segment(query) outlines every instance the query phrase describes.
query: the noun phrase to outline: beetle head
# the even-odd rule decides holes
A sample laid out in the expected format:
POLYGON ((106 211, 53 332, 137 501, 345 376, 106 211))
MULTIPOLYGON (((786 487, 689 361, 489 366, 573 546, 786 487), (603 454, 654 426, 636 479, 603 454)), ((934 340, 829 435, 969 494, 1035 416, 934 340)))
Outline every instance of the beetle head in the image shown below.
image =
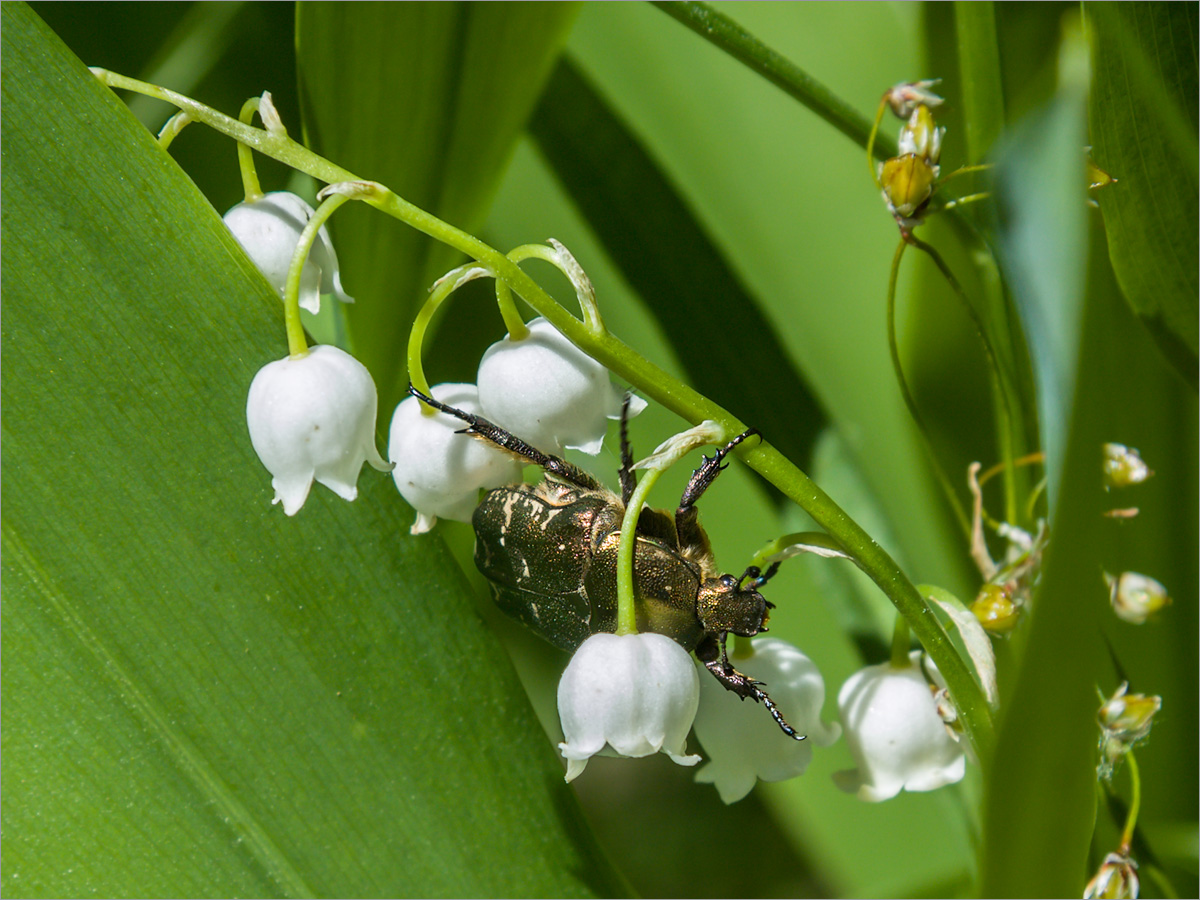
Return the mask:
POLYGON ((728 633, 749 637, 765 631, 770 609, 773 605, 764 599, 755 588, 758 584, 757 580, 751 578, 749 586, 745 586, 746 576, 740 579, 728 574, 717 577, 707 579, 701 584, 697 597, 697 614, 706 631, 719 634, 728 633))

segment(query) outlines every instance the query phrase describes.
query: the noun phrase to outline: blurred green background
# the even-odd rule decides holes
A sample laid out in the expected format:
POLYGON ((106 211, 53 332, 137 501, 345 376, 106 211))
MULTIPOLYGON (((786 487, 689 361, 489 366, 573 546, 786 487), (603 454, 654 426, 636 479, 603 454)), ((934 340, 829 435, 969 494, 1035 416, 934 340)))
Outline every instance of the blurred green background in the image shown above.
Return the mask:
MULTIPOLYGON (((1080 362, 1063 359, 1079 390, 1059 421, 1024 422, 1032 442, 1048 428, 1136 445, 1158 474, 1130 496, 1142 515, 1087 531, 1087 560, 1163 580, 1175 604, 1140 628, 1115 620, 1089 572, 1060 608, 1080 640, 1016 638, 1000 651, 1006 697, 1028 702, 1002 737, 1031 772, 981 816, 986 779, 976 766, 960 786, 870 805, 835 790, 829 773, 854 766, 843 743, 820 751, 804 777, 760 788, 731 808, 669 760, 595 760, 569 789, 514 679, 509 657, 534 699, 551 697, 562 658, 496 615, 470 563, 470 528, 449 522, 420 539, 407 535, 411 513, 385 481, 368 472, 352 507, 317 490, 297 520, 283 522, 239 419, 252 371, 284 350, 277 308, 207 212, 203 239, 171 261, 162 242, 202 207, 167 160, 144 177, 166 186, 163 212, 121 166, 132 129, 88 130, 104 101, 22 5, 5 4, 4 261, 5 408, 4 802, 4 892, 14 895, 311 893, 348 895, 947 896, 979 891, 979 855, 1033 871, 984 883, 1016 892, 1079 890, 1119 831, 1101 802, 1093 849, 1046 872, 1024 864, 1021 848, 1056 845, 1060 798, 1041 790, 1038 753, 1054 771, 1056 682, 1021 693, 1047 653, 1111 694, 1122 678, 1165 703, 1141 762, 1144 838, 1181 897, 1197 892, 1197 465, 1194 324, 1170 307, 1143 329, 1142 295, 1196 297, 1195 153, 1196 59, 1132 56, 1139 84, 1171 82, 1150 120, 1092 121, 1096 161, 1119 179, 1086 214, 1069 260, 1087 286, 1070 326, 1080 362), (1105 241, 1106 216, 1128 232, 1138 191, 1191 197, 1190 213, 1158 205, 1180 276, 1158 259, 1163 243, 1128 252, 1105 241), (123 267, 97 235, 111 218, 144 244, 132 256, 173 285, 129 275, 139 297, 99 292, 123 267), (1148 173, 1116 168, 1132 127, 1175 135, 1183 150, 1148 173), (75 273, 55 273, 47 254, 98 240, 75 273), (49 186, 74 177, 109 199, 88 208, 49 186), (131 403, 146 409, 141 429, 104 424, 131 403), (45 455, 62 461, 61 477, 29 474, 45 455), (65 465, 90 453, 108 457, 98 471, 65 465), (1163 272, 1161 285, 1130 287, 1144 271, 1163 272), (114 321, 98 333, 87 298, 114 321), (59 145, 70 165, 41 162, 59 145), (173 430, 191 417, 203 438, 173 430), (85 420, 79 440, 60 435, 85 420)), ((609 330, 654 362, 760 428, 893 554, 913 581, 939 584, 969 602, 978 584, 962 537, 932 475, 891 371, 884 314, 888 269, 898 234, 865 170, 864 150, 768 82, 649 4, 211 4, 37 3, 31 9, 81 62, 156 82, 234 115, 246 98, 269 89, 291 134, 360 176, 374 179, 502 249, 554 237, 568 246, 593 279, 609 330)), ((1060 97, 1059 42, 1075 4, 989 4, 1003 103, 982 111, 970 94, 982 77, 959 62, 978 34, 959 4, 734 3, 716 6, 870 119, 890 84, 942 75, 943 171, 983 158, 977 142, 994 133, 1008 154, 1018 133, 1034 158, 1041 132, 1020 129, 1060 97)), ((968 462, 999 459, 986 367, 970 322, 931 265, 909 252, 897 296, 903 361, 943 465, 960 486, 968 462)), ((373 370, 381 392, 381 433, 406 378, 398 345, 431 280, 459 260, 374 210, 345 208, 331 223, 345 285, 358 304, 311 322, 314 336, 347 342, 373 370)), ((892 625, 887 600, 848 563, 797 559, 771 583, 772 634, 799 645, 823 670, 831 719, 838 685, 864 664, 881 662, 892 625)), ((770 538, 811 526, 752 473, 734 464, 704 499, 704 520, 722 566, 734 571, 770 538)), ((486 286, 472 285, 446 307, 424 361, 431 381, 472 381, 480 352, 503 333, 486 286)), ((196 125, 174 142, 170 154, 219 215, 243 198, 231 141, 196 125)), ((973 296, 996 296, 970 230, 934 220, 921 235, 940 248, 973 296)), ((634 448, 644 453, 687 424, 654 405, 632 424, 634 448)), ((1142 3, 1131 34, 1179 33, 1196 15, 1142 3)), ((264 189, 315 190, 277 164, 260 161, 264 189)), ((133 97, 128 106, 154 132, 170 114, 164 105, 133 97)), ((1091 746, 1079 723, 1094 713, 1075 704, 1060 743, 1091 746)), ((969 225, 992 237, 1009 223, 988 203, 969 225)), ((689 473, 665 476, 653 502, 669 508, 689 473)), ((1065 804, 1079 833, 1091 832, 1091 801, 1065 804)), ((561 299, 570 295, 561 277, 529 267, 561 299)), ((614 451, 588 464, 604 478, 616 475, 614 451)), ((1143 873, 1143 897, 1162 890, 1143 873)))

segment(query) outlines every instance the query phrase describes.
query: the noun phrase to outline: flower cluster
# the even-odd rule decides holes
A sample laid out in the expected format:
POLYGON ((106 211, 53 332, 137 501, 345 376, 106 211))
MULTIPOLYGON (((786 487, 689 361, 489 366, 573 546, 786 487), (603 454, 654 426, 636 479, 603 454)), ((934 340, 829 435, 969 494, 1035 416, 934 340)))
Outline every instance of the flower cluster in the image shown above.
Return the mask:
POLYGON ((885 101, 895 114, 906 121, 900 132, 898 144, 899 154, 879 165, 878 178, 885 203, 901 228, 906 232, 922 222, 924 210, 932 194, 940 173, 939 158, 945 128, 935 126, 932 109, 944 102, 931 89, 936 80, 897 85, 885 94, 885 101))
POLYGON ((1157 696, 1127 693, 1129 683, 1122 683, 1110 698, 1105 699, 1098 713, 1100 729, 1100 761, 1097 774, 1104 780, 1110 779, 1117 766, 1127 753, 1148 737, 1153 723, 1153 718, 1162 707, 1162 698, 1157 696))

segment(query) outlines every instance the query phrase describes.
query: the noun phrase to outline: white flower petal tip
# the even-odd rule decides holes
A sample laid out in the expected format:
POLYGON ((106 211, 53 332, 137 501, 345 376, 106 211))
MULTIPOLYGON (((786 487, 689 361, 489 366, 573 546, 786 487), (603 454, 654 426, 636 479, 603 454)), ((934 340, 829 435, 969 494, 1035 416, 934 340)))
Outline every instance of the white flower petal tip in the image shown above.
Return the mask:
MULTIPOLYGON (((424 414, 419 399, 409 396, 396 407, 389 430, 389 455, 395 464, 392 474, 399 492, 418 513, 412 534, 427 532, 437 517, 469 523, 477 505, 480 490, 520 481, 522 468, 519 462, 493 447, 459 432, 465 426, 462 421, 446 413, 424 414)), ((472 384, 438 384, 431 389, 434 399, 469 413, 480 413, 477 390, 472 384)))
POLYGON ((565 740, 558 747, 568 763, 566 781, 574 780, 584 769, 588 760, 608 745, 621 756, 641 757, 663 752, 678 764, 691 766, 700 762, 700 756, 686 754, 685 743, 699 704, 699 678, 689 654, 671 639, 655 633, 624 635, 601 633, 590 636, 576 651, 561 678, 558 689, 558 707, 565 740))
MULTIPOLYGON (((528 323, 529 334, 519 341, 506 338, 492 345, 483 355, 478 372, 479 399, 484 416, 546 453, 561 454, 563 448, 579 449, 594 456, 600 450, 609 419, 619 416, 623 396, 612 384, 607 369, 581 351, 542 317, 528 323)), ((631 416, 645 407, 645 402, 638 398, 630 404, 631 416)))
POLYGON ((383 472, 392 469, 374 447, 377 403, 376 389, 367 369, 349 354, 330 345, 317 345, 302 357, 280 359, 261 368, 252 382, 247 401, 247 422, 253 448, 274 479, 275 503, 282 503, 286 514, 293 515, 303 506, 314 479, 348 501, 357 497, 356 480, 364 462, 383 472))
POLYGON ((858 765, 858 769, 835 773, 834 780, 841 789, 856 793, 860 799, 871 802, 887 800, 904 790, 919 792, 930 791, 961 780, 964 776, 966 759, 961 746, 950 737, 939 714, 932 692, 918 665, 920 652, 912 653, 912 665, 901 670, 886 664, 868 667, 851 676, 839 690, 838 703, 847 744, 858 765))
POLYGON ((829 746, 841 736, 841 725, 821 722, 820 715, 825 698, 825 683, 816 665, 798 649, 781 639, 757 638, 752 641, 753 656, 733 660, 737 669, 763 684, 789 724, 807 738, 801 742, 784 735, 770 715, 757 703, 742 701, 714 679, 701 677, 700 703, 694 725, 695 733, 709 759, 696 774, 696 782, 713 784, 725 804, 735 803, 748 795, 758 781, 776 782, 802 775, 813 758, 814 746, 829 746))
MULTIPOLYGON (((313 208, 300 197, 289 192, 271 192, 257 200, 240 203, 229 210, 224 217, 224 222, 267 281, 283 297, 288 271, 301 234, 314 212, 313 208)), ((341 302, 353 303, 353 299, 342 288, 337 258, 326 227, 322 226, 301 272, 300 306, 313 314, 319 313, 321 293, 332 294, 341 302)))

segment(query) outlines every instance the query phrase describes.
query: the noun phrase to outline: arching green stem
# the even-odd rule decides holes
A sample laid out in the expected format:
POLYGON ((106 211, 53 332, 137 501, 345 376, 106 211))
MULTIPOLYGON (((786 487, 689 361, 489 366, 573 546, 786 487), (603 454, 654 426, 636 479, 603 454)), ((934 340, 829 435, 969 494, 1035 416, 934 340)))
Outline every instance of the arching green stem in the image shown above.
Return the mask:
POLYGON ((886 95, 880 102, 866 145, 867 160, 870 173, 873 181, 877 189, 882 189, 874 153, 875 142, 887 107, 887 100, 886 95))
MULTIPOLYGON (((966 732, 983 763, 989 760, 994 742, 994 726, 986 698, 928 604, 894 560, 810 478, 767 442, 735 449, 735 454, 804 510, 848 553, 894 604, 944 676, 966 732)), ((598 335, 569 313, 504 254, 382 188, 364 200, 384 212, 464 253, 491 271, 574 344, 644 394, 691 423, 712 419, 729 434, 740 434, 747 426, 732 414, 645 359, 610 333, 598 335)), ((180 94, 102 70, 92 71, 108 85, 160 98, 188 112, 191 117, 287 165, 327 183, 363 180, 282 135, 252 128, 180 94)))
POLYGON ((161 149, 167 150, 178 135, 192 120, 187 113, 181 111, 172 116, 164 125, 160 131, 157 140, 161 149))
MULTIPOLYGON (((473 264, 466 264, 453 269, 437 281, 429 296, 418 312, 411 327, 407 351, 407 362, 410 381, 421 393, 431 397, 430 387, 423 370, 422 353, 423 340, 433 315, 448 296, 476 275, 489 274, 473 264)), ((433 416, 437 410, 422 403, 420 408, 423 414, 433 416)))
POLYGON ((962 529, 969 539, 971 526, 958 494, 938 458, 934 448, 927 428, 921 416, 904 374, 899 352, 895 323, 895 299, 899 267, 908 242, 902 238, 893 257, 888 286, 886 315, 888 340, 893 370, 904 401, 915 424, 937 479, 962 529))
MULTIPOLYGON (((251 148, 244 143, 238 142, 237 149, 240 169, 246 202, 251 202, 261 199, 264 195, 259 182, 251 148)), ((239 114, 239 121, 249 125, 254 115, 258 111, 261 101, 260 97, 253 97, 245 102, 239 114)))
POLYGON ((1133 751, 1131 750, 1126 753, 1125 758, 1129 773, 1131 784, 1131 799, 1124 828, 1122 832, 1119 852, 1123 855, 1129 855, 1140 809, 1141 794, 1140 773, 1133 751))
POLYGON ((329 197, 319 206, 302 231, 288 271, 284 296, 285 320, 290 356, 294 358, 304 356, 309 352, 300 316, 299 297, 300 283, 303 269, 320 229, 336 209, 349 200, 349 196, 338 193, 329 197))
POLYGON ((910 668, 912 664, 910 654, 911 635, 909 625, 902 616, 896 616, 891 647, 890 664, 892 668, 903 669, 910 668))
POLYGON ((989 378, 993 391, 1001 400, 999 411, 1001 422, 999 430, 1001 457, 1006 466, 1005 477, 1006 514, 1010 522, 1016 520, 1018 504, 1015 491, 1014 470, 1013 462, 1016 455, 1013 432, 1013 403, 1006 386, 1015 382, 1001 371, 999 359, 988 333, 978 313, 955 276, 936 249, 910 234, 907 239, 914 246, 929 256, 953 291, 973 325, 984 349, 989 378))
POLYGON ((664 470, 653 468, 645 471, 626 508, 622 524, 617 560, 617 599, 618 605, 616 634, 637 634, 636 615, 636 596, 634 588, 634 569, 637 527, 641 511, 649 492, 664 470))

